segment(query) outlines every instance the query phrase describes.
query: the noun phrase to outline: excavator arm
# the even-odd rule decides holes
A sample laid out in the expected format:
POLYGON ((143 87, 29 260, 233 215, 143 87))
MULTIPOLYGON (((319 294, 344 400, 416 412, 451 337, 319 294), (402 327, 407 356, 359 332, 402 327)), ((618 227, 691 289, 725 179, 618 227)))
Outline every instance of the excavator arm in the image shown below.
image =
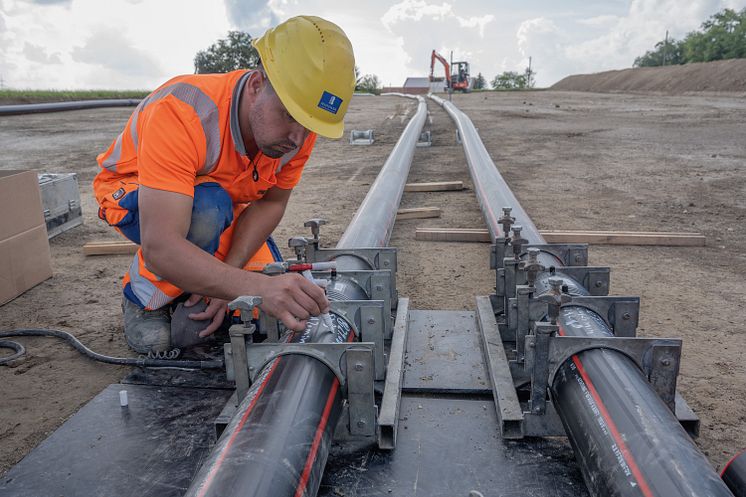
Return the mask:
POLYGON ((450 66, 444 57, 433 50, 431 56, 430 81, 432 82, 434 78, 434 73, 435 61, 438 60, 443 64, 445 72, 445 83, 446 87, 451 88, 450 73, 450 66))

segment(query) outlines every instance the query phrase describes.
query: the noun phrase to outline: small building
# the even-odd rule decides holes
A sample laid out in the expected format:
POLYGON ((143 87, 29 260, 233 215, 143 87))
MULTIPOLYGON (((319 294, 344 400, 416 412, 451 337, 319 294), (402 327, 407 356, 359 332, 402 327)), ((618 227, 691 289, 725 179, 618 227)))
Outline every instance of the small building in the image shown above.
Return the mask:
POLYGON ((431 82, 428 77, 407 77, 402 87, 384 87, 382 92, 394 92, 410 94, 426 94, 430 92, 444 92, 444 87, 443 78, 435 78, 435 81, 431 82))

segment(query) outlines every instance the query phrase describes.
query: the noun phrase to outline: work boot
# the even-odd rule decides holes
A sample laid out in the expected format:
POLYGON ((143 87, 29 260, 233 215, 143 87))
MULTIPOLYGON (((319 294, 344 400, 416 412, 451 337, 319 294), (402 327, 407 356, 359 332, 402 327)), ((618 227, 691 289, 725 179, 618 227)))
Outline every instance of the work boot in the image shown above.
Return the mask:
POLYGON ((165 306, 156 310, 146 310, 122 296, 122 303, 125 337, 128 344, 134 351, 145 355, 151 352, 162 352, 170 350, 170 336, 171 332, 170 321, 171 320, 169 306, 165 306))

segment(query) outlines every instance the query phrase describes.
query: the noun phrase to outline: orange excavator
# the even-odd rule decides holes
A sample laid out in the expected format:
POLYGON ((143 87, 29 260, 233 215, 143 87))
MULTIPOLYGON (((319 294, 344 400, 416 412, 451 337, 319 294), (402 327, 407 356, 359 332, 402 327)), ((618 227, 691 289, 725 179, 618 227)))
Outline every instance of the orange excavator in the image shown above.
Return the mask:
POLYGON ((470 75, 469 63, 465 61, 453 62, 450 65, 445 58, 434 50, 431 55, 430 72, 429 80, 432 82, 436 80, 434 76, 434 72, 436 60, 440 62, 444 67, 445 71, 445 87, 448 92, 459 91, 466 93, 471 91, 472 87, 472 79, 470 75))

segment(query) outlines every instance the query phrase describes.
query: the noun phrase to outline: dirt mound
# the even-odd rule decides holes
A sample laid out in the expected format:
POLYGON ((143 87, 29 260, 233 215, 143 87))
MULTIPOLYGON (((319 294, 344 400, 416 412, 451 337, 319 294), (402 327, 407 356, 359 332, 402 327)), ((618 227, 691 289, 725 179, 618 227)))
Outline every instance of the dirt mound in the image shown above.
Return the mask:
POLYGON ((592 74, 574 75, 566 77, 552 86, 551 90, 579 91, 608 93, 631 92, 651 92, 669 94, 680 94, 692 92, 746 92, 746 58, 671 66, 638 68, 609 71, 592 74))

